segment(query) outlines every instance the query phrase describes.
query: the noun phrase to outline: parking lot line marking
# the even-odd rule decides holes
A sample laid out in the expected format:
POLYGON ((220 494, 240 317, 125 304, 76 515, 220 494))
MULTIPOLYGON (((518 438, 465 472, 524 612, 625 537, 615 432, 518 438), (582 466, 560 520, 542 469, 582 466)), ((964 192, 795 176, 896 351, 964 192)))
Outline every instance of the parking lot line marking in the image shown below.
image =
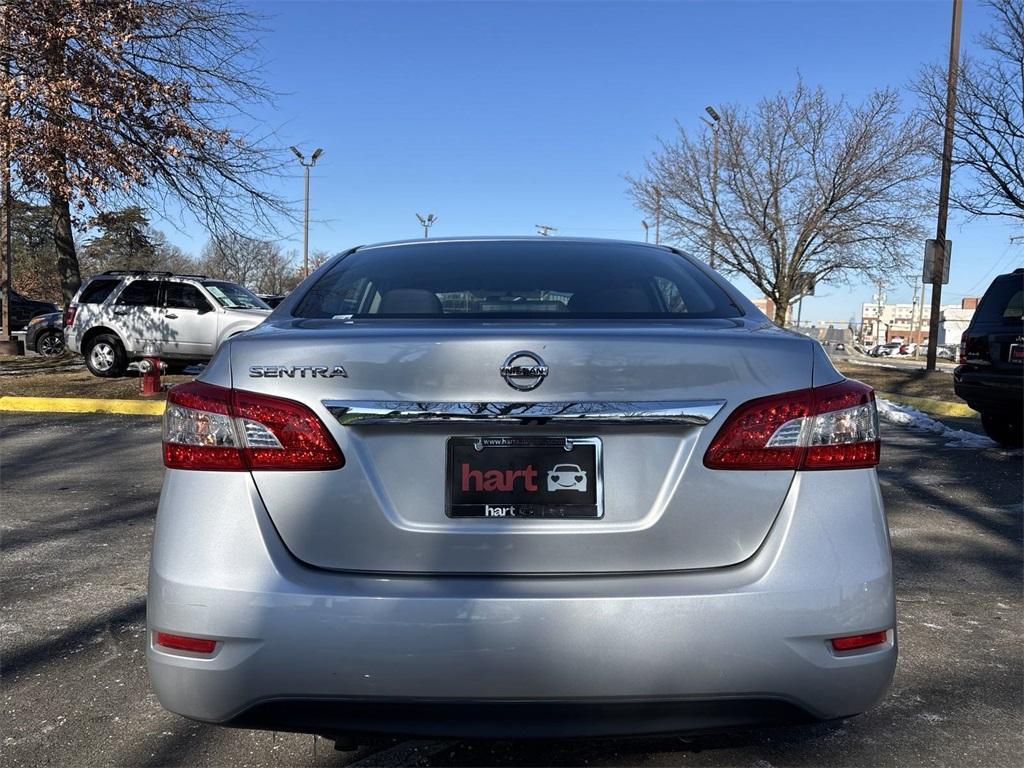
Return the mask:
POLYGON ((930 398, 911 396, 886 392, 876 392, 877 396, 899 403, 912 406, 924 412, 934 415, 953 417, 973 417, 979 414, 964 403, 958 403, 930 398))
POLYGON ((41 397, 0 396, 0 411, 26 412, 73 413, 108 413, 130 415, 162 416, 165 408, 164 401, 151 401, 112 399, 41 397))

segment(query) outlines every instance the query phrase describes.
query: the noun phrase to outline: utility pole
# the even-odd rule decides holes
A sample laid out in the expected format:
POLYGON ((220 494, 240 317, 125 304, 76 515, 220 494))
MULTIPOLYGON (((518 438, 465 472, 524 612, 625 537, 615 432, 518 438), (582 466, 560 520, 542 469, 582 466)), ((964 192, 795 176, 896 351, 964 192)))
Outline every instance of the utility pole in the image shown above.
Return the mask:
POLYGON ((714 270, 716 263, 717 231, 717 196, 719 177, 719 136, 720 116, 712 106, 706 106, 706 111, 714 122, 701 119, 711 127, 713 135, 713 150, 711 190, 711 218, 710 241, 710 253, 709 266, 714 270))
POLYGON ((424 231, 424 239, 428 239, 430 227, 436 222, 437 218, 432 212, 424 216, 418 213, 416 215, 424 231))
POLYGON ((556 227, 551 226, 547 225, 537 224, 535 227, 539 235, 544 236, 548 236, 550 232, 558 231, 556 227))
POLYGON ((305 199, 304 218, 303 239, 303 277, 307 277, 309 273, 308 250, 309 210, 309 195, 310 169, 314 166, 323 152, 323 148, 317 148, 312 154, 308 162, 301 153, 294 145, 289 148, 295 154, 305 171, 304 197, 305 199))
POLYGON ((926 371, 936 371, 937 348, 941 306, 941 291, 947 256, 946 249, 946 234, 956 103, 962 0, 953 0, 953 13, 947 83, 947 91, 944 138, 940 183, 939 206, 936 233, 936 240, 932 273, 932 289, 926 371))
POLYGON ((880 339, 879 336, 883 324, 882 317, 885 298, 884 291, 884 281, 879 277, 875 282, 877 290, 875 297, 876 303, 876 319, 874 331, 875 344, 883 344, 887 342, 888 338, 880 339))
POLYGON ((649 232, 650 226, 646 220, 641 220, 641 224, 644 230, 645 236, 645 243, 649 243, 649 232))
MULTIPOLYGON (((917 357, 920 344, 920 340, 916 334, 917 327, 918 303, 918 282, 915 276, 910 325, 910 340, 915 346, 914 356, 917 357)), ((923 303, 923 291, 920 299, 923 303)), ((921 284, 923 287, 923 278, 921 284)))

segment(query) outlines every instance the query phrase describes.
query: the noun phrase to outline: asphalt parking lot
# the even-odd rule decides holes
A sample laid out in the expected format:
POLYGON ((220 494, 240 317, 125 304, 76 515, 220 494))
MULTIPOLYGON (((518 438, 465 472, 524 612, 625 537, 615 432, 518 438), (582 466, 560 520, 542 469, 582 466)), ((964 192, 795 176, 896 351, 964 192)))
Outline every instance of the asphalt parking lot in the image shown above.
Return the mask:
POLYGON ((843 722, 695 737, 573 742, 379 741, 348 753, 334 752, 331 742, 310 736, 225 730, 194 723, 162 711, 148 686, 143 649, 148 552, 162 473, 158 419, 100 415, 0 414, 0 492, 3 504, 0 555, 0 666, 2 701, 0 758, 5 766, 66 765, 84 766, 473 765, 691 765, 696 766, 883 765, 1019 766, 1024 744, 1024 644, 1022 640, 1022 452, 952 449, 935 437, 885 424, 881 476, 896 557, 901 657, 892 694, 877 710, 843 722))

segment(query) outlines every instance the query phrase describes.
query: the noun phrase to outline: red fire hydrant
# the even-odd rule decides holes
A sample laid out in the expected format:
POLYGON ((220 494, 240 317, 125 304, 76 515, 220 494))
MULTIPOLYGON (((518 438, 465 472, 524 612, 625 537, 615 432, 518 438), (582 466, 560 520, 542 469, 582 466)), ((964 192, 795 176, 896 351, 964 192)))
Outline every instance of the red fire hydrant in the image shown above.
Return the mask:
POLYGON ((161 378, 161 372, 162 364, 159 358, 159 353, 155 344, 148 342, 143 349, 143 360, 139 363, 140 377, 140 394, 145 396, 157 394, 162 391, 161 378))

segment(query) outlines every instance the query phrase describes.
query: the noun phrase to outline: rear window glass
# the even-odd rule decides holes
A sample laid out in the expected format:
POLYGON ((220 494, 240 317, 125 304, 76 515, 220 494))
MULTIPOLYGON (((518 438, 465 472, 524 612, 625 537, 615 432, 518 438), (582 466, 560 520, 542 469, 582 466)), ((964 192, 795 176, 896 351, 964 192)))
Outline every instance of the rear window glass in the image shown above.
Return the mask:
POLYGON ((78 304, 99 304, 105 301, 120 281, 116 279, 97 279, 90 282, 83 290, 81 295, 78 300, 78 304))
POLYGON ((470 241, 373 247, 346 255, 311 288, 294 311, 295 316, 310 318, 390 317, 509 318, 547 320, 555 318, 726 318, 742 314, 721 288, 681 256, 663 249, 620 244, 536 242, 489 242, 470 241))
POLYGON ((976 316, 979 321, 988 323, 1017 322, 1024 320, 1024 275, 1014 275, 994 281, 983 297, 976 312, 976 316))

